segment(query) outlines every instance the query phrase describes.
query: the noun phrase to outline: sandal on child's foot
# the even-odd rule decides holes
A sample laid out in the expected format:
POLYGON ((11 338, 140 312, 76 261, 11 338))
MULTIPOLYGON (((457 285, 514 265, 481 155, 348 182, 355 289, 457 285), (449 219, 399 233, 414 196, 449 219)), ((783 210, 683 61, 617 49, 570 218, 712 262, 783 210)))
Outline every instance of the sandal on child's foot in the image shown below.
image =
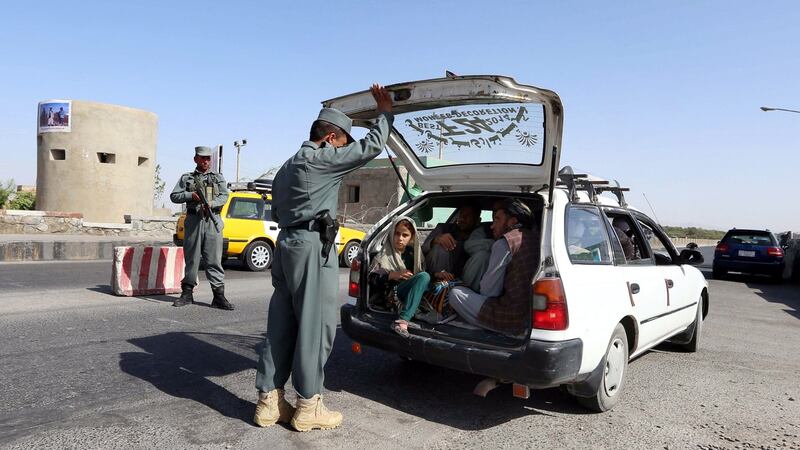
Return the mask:
POLYGON ((409 338, 410 336, 409 332, 408 332, 407 328, 403 327, 404 324, 407 325, 407 322, 396 321, 391 325, 391 329, 401 336, 405 338, 409 338))

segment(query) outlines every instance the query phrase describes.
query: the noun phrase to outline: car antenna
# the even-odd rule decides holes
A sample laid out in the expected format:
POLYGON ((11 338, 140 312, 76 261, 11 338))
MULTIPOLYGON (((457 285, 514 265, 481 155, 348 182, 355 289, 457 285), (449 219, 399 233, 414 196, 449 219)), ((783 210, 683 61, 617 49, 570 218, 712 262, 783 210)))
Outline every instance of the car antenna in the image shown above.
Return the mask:
POLYGON ((661 223, 657 216, 655 211, 651 204, 647 198, 646 194, 643 191, 643 195, 654 216, 656 220, 659 224, 661 223))

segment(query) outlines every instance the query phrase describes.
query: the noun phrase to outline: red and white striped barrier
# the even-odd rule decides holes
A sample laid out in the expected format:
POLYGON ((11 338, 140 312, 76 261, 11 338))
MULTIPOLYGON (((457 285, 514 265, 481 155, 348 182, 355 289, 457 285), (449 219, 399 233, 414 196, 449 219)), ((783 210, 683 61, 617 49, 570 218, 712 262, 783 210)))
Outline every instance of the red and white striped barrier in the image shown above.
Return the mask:
POLYGON ((184 276, 184 255, 182 247, 137 247, 125 246, 123 247, 114 247, 114 254, 111 283, 114 294, 122 296, 133 296, 155 294, 169 294, 181 292, 181 281, 184 276))

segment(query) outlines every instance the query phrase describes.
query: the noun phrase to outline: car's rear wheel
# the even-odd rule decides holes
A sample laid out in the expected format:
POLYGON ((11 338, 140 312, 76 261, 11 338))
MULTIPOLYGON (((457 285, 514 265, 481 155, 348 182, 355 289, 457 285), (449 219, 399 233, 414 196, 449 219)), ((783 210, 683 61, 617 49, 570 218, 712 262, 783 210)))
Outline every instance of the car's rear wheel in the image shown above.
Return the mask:
POLYGON ((783 269, 772 274, 772 280, 776 283, 782 283, 783 281, 783 269))
POLYGON ((358 253, 360 245, 360 241, 349 241, 345 246, 341 254, 341 264, 346 267, 350 267, 353 261, 356 257, 358 253))
POLYGON ((577 397, 578 401, 585 407, 597 412, 604 412, 613 408, 619 401, 624 387, 629 355, 627 335, 622 324, 617 324, 611 338, 605 355, 603 359, 603 374, 596 393, 590 397, 577 397))
POLYGON ((271 266, 273 258, 273 251, 270 245, 263 241, 254 241, 248 245, 243 253, 243 260, 250 270, 255 271, 263 271, 267 269, 271 266))
POLYGON ((713 266, 712 271, 712 275, 714 279, 724 279, 727 274, 727 271, 713 266))

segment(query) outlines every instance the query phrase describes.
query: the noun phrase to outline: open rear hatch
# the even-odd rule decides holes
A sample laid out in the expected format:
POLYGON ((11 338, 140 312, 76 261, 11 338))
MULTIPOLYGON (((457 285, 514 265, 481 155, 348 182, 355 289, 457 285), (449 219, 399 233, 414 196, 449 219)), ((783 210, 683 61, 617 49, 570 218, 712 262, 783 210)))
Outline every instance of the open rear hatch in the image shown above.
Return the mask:
MULTIPOLYGON (((563 119, 561 102, 557 94, 551 91, 519 84, 510 77, 488 75, 459 76, 395 84, 387 87, 393 96, 395 120, 388 146, 400 159, 417 184, 428 192, 477 190, 486 191, 525 192, 555 185, 559 161, 563 119)), ((377 115, 376 106, 368 90, 322 102, 324 106, 338 109, 354 119, 355 125, 368 126, 377 115)))

